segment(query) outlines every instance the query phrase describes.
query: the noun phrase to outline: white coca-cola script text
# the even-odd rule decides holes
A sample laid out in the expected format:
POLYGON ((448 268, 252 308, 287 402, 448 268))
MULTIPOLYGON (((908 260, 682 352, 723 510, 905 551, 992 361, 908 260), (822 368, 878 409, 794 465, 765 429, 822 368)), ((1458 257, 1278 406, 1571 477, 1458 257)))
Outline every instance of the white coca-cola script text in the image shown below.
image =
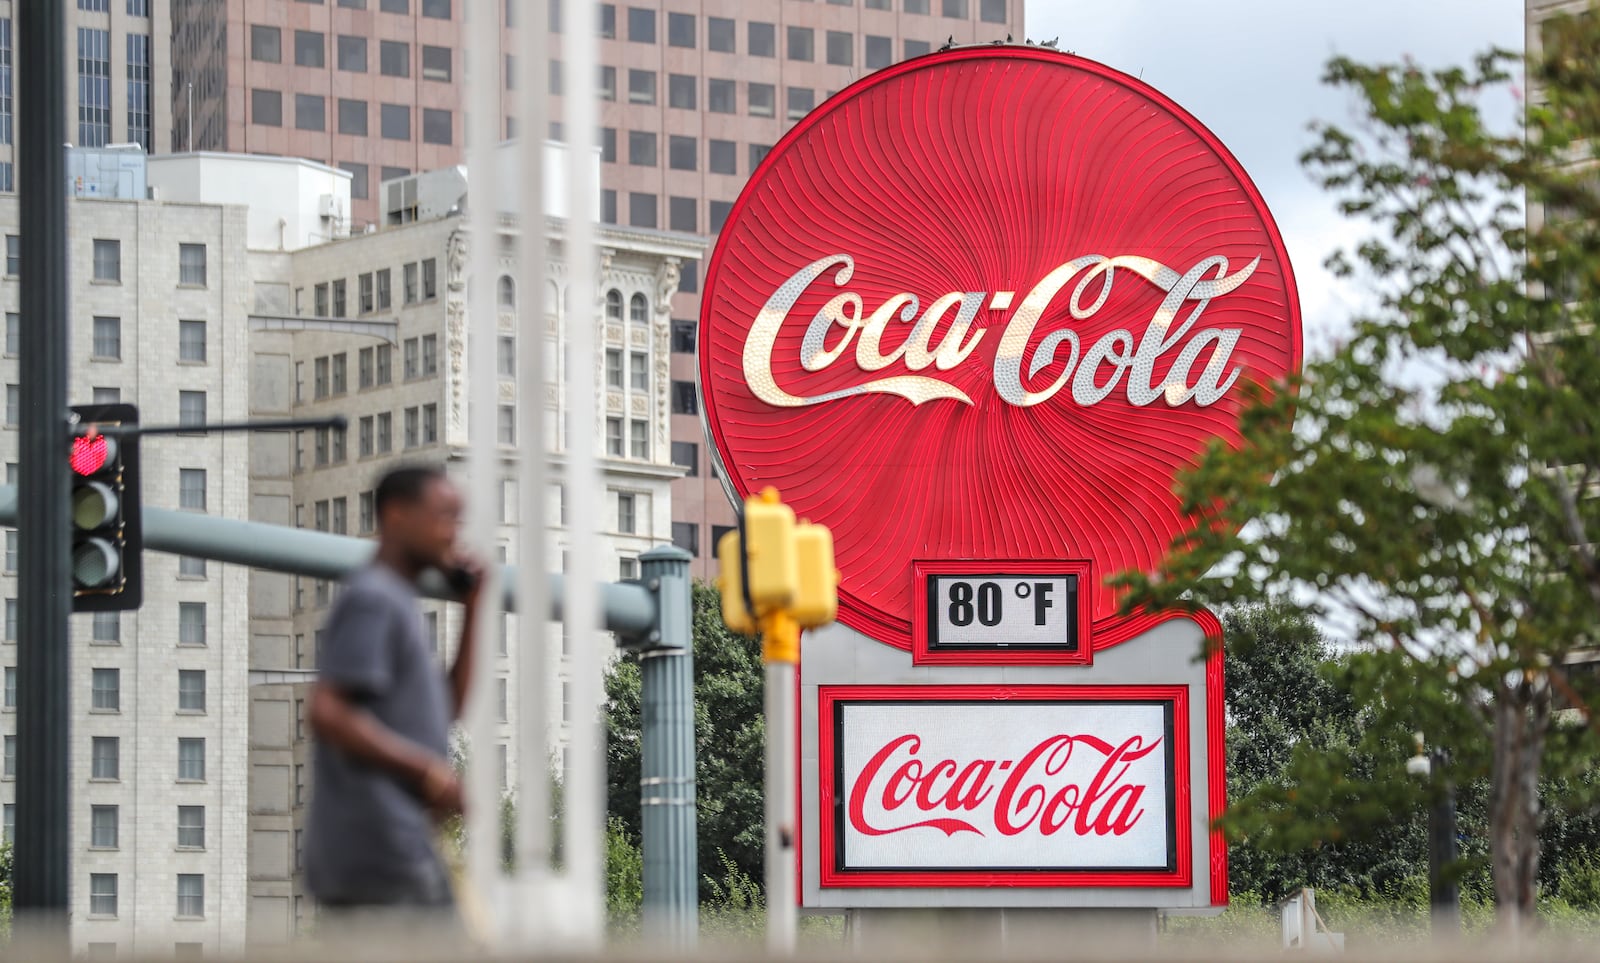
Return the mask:
MULTIPOLYGON (((1213 254, 1182 273, 1147 257, 1086 255, 1064 263, 1047 274, 1022 299, 1001 332, 994 354, 993 385, 1003 401, 1023 408, 1052 399, 1066 387, 1077 406, 1094 406, 1121 387, 1130 405, 1146 406, 1161 398, 1172 408, 1189 402, 1208 407, 1223 398, 1241 373, 1230 361, 1244 329, 1235 327, 1196 328, 1197 321, 1212 300, 1235 291, 1257 271, 1259 256, 1230 276, 1227 257, 1213 254), (1130 328, 1118 327, 1085 346, 1070 326, 1048 332, 1028 351, 1042 316, 1071 280, 1078 278, 1066 305, 1072 320, 1091 319, 1107 302, 1120 271, 1152 284, 1165 294, 1138 338, 1130 328), (1054 379, 1033 391, 1024 386, 1024 355, 1027 381, 1055 369, 1054 379), (1157 362, 1172 359, 1159 383, 1154 383, 1157 362), (1212 351, 1201 372, 1193 370, 1208 347, 1212 351), (1180 322, 1177 317, 1188 302, 1194 305, 1180 322)), ((844 288, 854 275, 855 259, 843 252, 815 260, 795 273, 770 296, 750 327, 743 349, 743 375, 758 399, 777 407, 802 407, 870 393, 897 395, 916 405, 942 398, 974 404, 967 392, 932 372, 950 372, 969 359, 990 329, 973 326, 981 309, 1010 310, 1014 292, 957 291, 940 296, 923 311, 915 293, 895 294, 870 311, 860 294, 845 290, 830 299, 807 323, 798 358, 805 372, 823 371, 842 358, 853 343, 855 366, 865 375, 888 372, 842 389, 811 395, 795 395, 778 385, 773 373, 773 356, 780 330, 803 293, 833 268, 833 286, 844 288), (885 353, 881 346, 890 322, 915 323, 901 344, 885 353), (934 332, 943 325, 943 335, 935 347, 934 332)))

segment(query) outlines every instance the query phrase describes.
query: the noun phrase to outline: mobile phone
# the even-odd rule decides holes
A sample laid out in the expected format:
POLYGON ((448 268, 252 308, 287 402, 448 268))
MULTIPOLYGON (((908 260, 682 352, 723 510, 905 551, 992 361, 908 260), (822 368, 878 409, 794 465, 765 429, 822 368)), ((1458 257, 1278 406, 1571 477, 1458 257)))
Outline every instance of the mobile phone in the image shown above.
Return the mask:
POLYGON ((445 572, 447 582, 453 591, 460 595, 464 595, 475 587, 477 583, 477 576, 469 570, 460 566, 453 566, 445 572))

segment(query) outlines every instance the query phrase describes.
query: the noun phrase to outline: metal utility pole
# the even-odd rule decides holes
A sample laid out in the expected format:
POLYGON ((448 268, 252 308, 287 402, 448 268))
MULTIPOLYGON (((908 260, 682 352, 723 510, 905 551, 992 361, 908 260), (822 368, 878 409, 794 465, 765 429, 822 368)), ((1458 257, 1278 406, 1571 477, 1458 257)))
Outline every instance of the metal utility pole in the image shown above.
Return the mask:
POLYGON ((692 613, 689 567, 692 557, 679 547, 664 545, 640 555, 642 582, 657 599, 657 628, 644 637, 641 648, 641 756, 640 789, 643 861, 644 923, 651 942, 673 952, 694 948, 698 929, 698 897, 692 613))
POLYGON ((795 675, 799 652, 799 626, 782 614, 769 620, 763 635, 765 724, 766 728, 764 794, 766 826, 765 882, 766 886, 768 952, 783 957, 794 952, 797 928, 796 895, 795 800, 797 771, 795 675))
POLYGON ((30 522, 19 531, 19 612, 15 879, 13 897, 20 924, 39 945, 34 951, 66 950, 69 888, 70 697, 68 619, 71 609, 69 551, 69 485, 67 414, 69 293, 65 150, 65 5, 58 0, 20 0, 18 7, 18 134, 21 265, 21 379, 20 514, 30 522))

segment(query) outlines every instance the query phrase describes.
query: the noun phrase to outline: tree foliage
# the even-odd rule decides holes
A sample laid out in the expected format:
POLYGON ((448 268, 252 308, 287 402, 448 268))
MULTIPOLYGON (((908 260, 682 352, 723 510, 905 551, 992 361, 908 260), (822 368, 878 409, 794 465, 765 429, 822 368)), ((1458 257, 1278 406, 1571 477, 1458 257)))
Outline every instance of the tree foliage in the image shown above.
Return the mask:
MULTIPOLYGON (((695 734, 699 865, 702 873, 701 900, 710 900, 716 895, 705 875, 729 862, 747 879, 762 879, 764 835, 763 788, 763 667, 758 643, 728 630, 721 620, 719 596, 714 588, 699 583, 693 589, 693 627, 695 695, 695 734)), ((640 671, 636 657, 623 657, 606 677, 609 812, 621 820, 634 843, 640 840, 639 782, 640 766, 640 671)))
MULTIPOLYGON (((1600 23, 1595 16, 1555 20, 1544 32, 1546 48, 1527 68, 1544 92, 1521 116, 1525 129, 1495 130, 1479 109, 1484 97, 1508 93, 1520 58, 1491 50, 1469 67, 1426 71, 1408 63, 1369 66, 1336 58, 1325 79, 1354 93, 1360 120, 1353 131, 1321 124, 1303 162, 1348 214, 1369 222, 1371 236, 1328 262, 1335 271, 1368 284, 1374 305, 1351 320, 1350 335, 1330 356, 1307 364, 1299 382, 1249 385, 1239 448, 1214 444, 1179 482, 1183 503, 1195 520, 1157 572, 1124 575, 1127 606, 1219 605, 1302 593, 1313 611, 1336 614, 1367 649, 1348 663, 1350 682, 1376 730, 1416 729, 1450 752, 1458 778, 1487 777, 1491 864, 1500 922, 1513 931, 1535 908, 1545 795, 1575 789, 1595 749, 1593 730, 1555 719, 1561 705, 1590 705, 1595 686, 1568 666, 1593 646, 1600 601, 1600 502, 1600 410, 1592 396, 1600 377, 1600 346, 1592 336, 1600 299, 1600 193, 1576 163, 1593 160, 1600 136, 1600 23)), ((1357 767, 1320 782, 1324 797, 1371 803, 1378 817, 1404 778, 1391 761, 1374 755, 1370 772, 1357 767)))

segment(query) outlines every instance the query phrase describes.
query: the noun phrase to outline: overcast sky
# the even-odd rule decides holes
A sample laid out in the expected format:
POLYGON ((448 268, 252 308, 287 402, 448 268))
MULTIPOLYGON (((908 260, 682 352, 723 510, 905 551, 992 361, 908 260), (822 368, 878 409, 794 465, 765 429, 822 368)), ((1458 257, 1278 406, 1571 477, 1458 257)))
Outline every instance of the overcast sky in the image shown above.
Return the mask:
POLYGON ((1352 116, 1351 98, 1320 83, 1324 63, 1336 53, 1364 61, 1392 61, 1408 55, 1426 67, 1468 63, 1474 54, 1492 45, 1520 50, 1524 47, 1523 0, 1026 0, 1027 38, 1038 41, 1059 37, 1059 47, 1135 75, 1165 93, 1211 129, 1233 151, 1263 193, 1285 237, 1300 289, 1309 351, 1346 315, 1359 292, 1344 288, 1320 266, 1328 253, 1364 233, 1360 225, 1343 222, 1329 197, 1311 182, 1296 158, 1313 141, 1307 126, 1316 119, 1344 122, 1352 116))

